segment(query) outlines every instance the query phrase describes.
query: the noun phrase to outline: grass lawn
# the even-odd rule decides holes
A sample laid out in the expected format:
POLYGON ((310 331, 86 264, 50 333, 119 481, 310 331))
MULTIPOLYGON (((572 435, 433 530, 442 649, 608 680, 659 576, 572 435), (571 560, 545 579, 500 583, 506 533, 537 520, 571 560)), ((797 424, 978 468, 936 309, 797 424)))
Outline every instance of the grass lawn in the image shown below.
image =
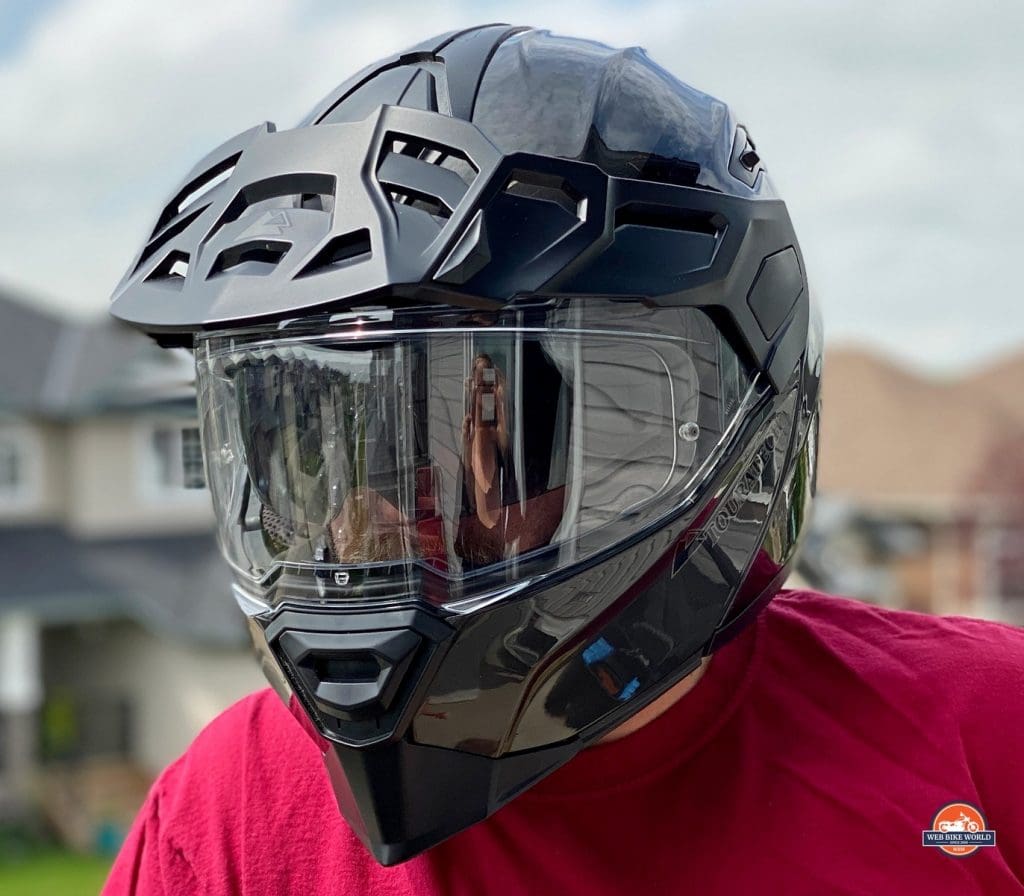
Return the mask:
POLYGON ((7 856, 0 857, 0 893, 4 896, 97 896, 109 870, 111 859, 54 851, 46 851, 15 858, 7 856))

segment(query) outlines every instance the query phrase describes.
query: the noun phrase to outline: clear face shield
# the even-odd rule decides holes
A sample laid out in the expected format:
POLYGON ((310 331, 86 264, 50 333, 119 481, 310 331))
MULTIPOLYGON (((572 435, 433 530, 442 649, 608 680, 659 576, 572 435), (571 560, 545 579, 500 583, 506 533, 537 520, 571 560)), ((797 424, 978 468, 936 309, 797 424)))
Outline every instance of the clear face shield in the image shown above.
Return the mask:
POLYGON ((527 580, 572 566, 633 537, 685 505, 740 421, 762 392, 705 314, 693 308, 652 308, 591 298, 493 314, 380 311, 307 329, 202 334, 195 345, 205 460, 223 547, 243 591, 259 605, 287 600, 389 602, 417 596, 445 605, 492 598, 527 580))

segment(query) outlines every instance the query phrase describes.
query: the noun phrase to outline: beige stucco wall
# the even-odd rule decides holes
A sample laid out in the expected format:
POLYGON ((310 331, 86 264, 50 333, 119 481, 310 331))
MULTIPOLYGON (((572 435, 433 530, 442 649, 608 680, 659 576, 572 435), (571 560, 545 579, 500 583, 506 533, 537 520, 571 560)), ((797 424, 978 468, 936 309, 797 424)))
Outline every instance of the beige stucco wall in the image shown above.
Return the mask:
POLYGON ((206 490, 172 492, 158 490, 147 475, 146 464, 147 435, 152 422, 161 418, 149 416, 105 416, 76 422, 69 431, 67 459, 68 489, 68 526, 79 535, 105 535, 190 532, 210 529, 213 517, 209 494, 206 490))
POLYGON ((267 686, 250 649, 196 647, 176 641, 158 638, 131 622, 85 626, 51 632, 47 637, 45 653, 46 685, 49 691, 56 689, 113 697, 127 697, 132 707, 133 741, 137 760, 154 775, 185 750, 197 733, 217 715, 247 693, 267 686))
POLYGON ((25 458, 29 483, 24 497, 16 500, 0 499, 0 525, 29 525, 49 522, 60 515, 66 486, 67 443, 65 428, 59 424, 28 420, 0 419, 0 427, 14 432, 32 455, 25 458))

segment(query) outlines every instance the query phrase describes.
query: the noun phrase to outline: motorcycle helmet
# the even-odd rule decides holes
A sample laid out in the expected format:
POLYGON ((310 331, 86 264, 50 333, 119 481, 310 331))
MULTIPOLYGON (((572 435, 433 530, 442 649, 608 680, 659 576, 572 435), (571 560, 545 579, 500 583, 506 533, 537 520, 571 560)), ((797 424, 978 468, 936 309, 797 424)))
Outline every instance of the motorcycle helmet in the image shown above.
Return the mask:
POLYGON ((799 244, 751 137, 725 104, 675 79, 638 49, 621 50, 532 29, 493 25, 442 35, 370 66, 343 83, 292 130, 261 124, 225 142, 193 168, 165 206, 113 296, 111 313, 168 345, 194 349, 203 450, 221 546, 269 679, 306 714, 329 746, 324 759, 343 815, 381 864, 399 863, 484 818, 672 687, 747 623, 781 586, 793 558, 813 490, 821 344, 799 244))

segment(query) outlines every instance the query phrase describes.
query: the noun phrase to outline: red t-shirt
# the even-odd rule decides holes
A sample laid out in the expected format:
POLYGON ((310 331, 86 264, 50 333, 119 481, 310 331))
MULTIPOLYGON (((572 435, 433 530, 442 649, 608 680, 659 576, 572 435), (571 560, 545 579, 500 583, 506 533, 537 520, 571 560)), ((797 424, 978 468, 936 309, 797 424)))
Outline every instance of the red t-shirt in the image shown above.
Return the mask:
POLYGON ((480 896, 484 894, 656 894, 896 894, 1024 894, 1024 631, 991 623, 896 612, 817 594, 788 592, 773 601, 751 628, 715 655, 698 686, 663 715, 629 737, 587 750, 488 819, 403 865, 382 869, 355 838, 337 809, 316 742, 271 691, 253 694, 218 717, 156 782, 114 867, 104 893, 341 896, 480 896), (961 800, 979 808, 997 843, 962 858, 921 844, 940 807, 961 800))

